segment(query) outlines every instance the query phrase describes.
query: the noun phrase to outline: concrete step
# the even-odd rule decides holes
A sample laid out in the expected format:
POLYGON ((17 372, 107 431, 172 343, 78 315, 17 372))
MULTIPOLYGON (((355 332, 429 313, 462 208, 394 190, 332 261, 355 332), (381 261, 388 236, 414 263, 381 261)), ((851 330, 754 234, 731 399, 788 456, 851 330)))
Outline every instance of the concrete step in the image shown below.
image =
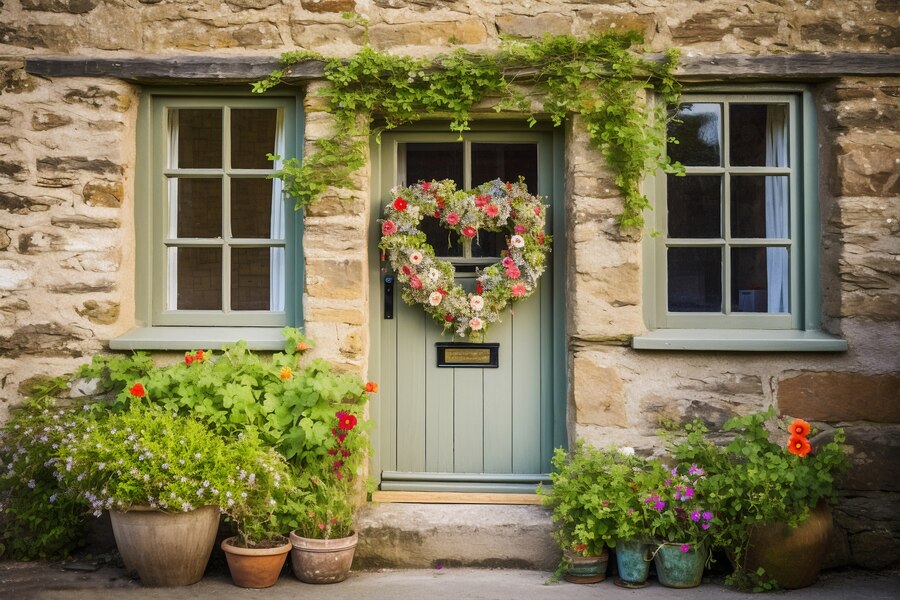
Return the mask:
POLYGON ((506 505, 385 503, 371 503, 365 505, 356 516, 359 540, 353 568, 412 568, 461 567, 506 568, 551 571, 555 570, 561 554, 552 537, 553 528, 549 511, 539 506, 506 505))

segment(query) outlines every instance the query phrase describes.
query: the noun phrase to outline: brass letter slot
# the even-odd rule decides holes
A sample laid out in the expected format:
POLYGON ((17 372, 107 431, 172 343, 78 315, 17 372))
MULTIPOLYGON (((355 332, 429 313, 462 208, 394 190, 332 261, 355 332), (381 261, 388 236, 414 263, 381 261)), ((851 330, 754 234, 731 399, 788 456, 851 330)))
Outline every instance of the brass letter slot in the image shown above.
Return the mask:
POLYGON ((493 343, 478 344, 472 343, 446 343, 440 342, 435 344, 437 353, 437 367, 452 368, 499 368, 499 343, 493 343))

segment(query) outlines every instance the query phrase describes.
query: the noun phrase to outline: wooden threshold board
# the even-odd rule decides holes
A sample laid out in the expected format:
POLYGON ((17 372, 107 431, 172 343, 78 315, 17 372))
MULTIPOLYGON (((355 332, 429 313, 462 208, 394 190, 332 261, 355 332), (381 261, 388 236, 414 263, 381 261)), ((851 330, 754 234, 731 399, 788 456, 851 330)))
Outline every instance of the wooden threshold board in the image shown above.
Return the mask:
POLYGON ((541 505, 541 496, 534 494, 495 493, 428 492, 402 491, 374 491, 372 495, 372 501, 382 503, 432 503, 455 504, 490 504, 513 505, 541 505))

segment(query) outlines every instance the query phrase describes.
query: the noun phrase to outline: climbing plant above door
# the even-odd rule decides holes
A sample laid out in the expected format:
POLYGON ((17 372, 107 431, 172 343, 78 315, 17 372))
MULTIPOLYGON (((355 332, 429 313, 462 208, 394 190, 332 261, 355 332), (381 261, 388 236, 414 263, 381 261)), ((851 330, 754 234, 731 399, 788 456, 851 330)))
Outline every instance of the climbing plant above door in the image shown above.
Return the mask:
POLYGON ((529 193, 523 180, 510 184, 497 179, 467 191, 457 190, 453 180, 421 182, 411 186, 393 188, 391 201, 386 205, 379 247, 385 252, 403 289, 402 297, 410 305, 420 305, 443 329, 461 337, 481 342, 489 325, 500 321, 502 312, 512 302, 526 298, 532 294, 545 267, 546 255, 550 248, 550 236, 545 234, 546 208, 540 198, 529 193), (419 225, 425 217, 436 218, 449 235, 458 234, 458 243, 467 244, 482 231, 505 233, 507 248, 501 252, 502 260, 487 267, 478 273, 473 292, 468 292, 454 280, 456 269, 450 261, 438 258, 419 225))

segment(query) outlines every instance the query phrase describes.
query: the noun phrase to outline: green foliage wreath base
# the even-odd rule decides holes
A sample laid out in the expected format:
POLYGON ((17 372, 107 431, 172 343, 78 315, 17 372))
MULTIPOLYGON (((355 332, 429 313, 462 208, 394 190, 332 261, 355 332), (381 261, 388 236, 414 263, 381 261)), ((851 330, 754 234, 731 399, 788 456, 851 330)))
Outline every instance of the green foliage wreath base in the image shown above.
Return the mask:
MULTIPOLYGON (((609 32, 578 39, 572 36, 547 36, 540 41, 504 40, 497 53, 475 53, 463 49, 431 58, 400 56, 377 51, 367 45, 350 59, 327 58, 308 51, 284 53, 281 60, 285 68, 305 60, 324 60, 324 77, 331 84, 320 92, 328 98, 328 111, 336 117, 335 136, 316 140, 316 149, 301 160, 287 159, 276 176, 284 180, 286 192, 295 199, 298 209, 310 204, 329 187, 352 187, 351 174, 365 165, 365 139, 369 135, 427 118, 449 118, 451 130, 461 133, 470 129, 471 109, 487 98, 495 98, 494 111, 512 111, 525 115, 530 126, 538 121, 526 91, 536 90, 543 96, 543 110, 557 127, 570 115, 580 114, 593 145, 600 150, 615 173, 615 181, 624 197, 624 209, 618 220, 623 228, 643 225, 642 211, 650 205, 639 188, 645 175, 659 168, 669 171, 676 169, 665 156, 667 106, 677 103, 681 89, 673 75, 679 56, 674 48, 655 61, 637 52, 644 39, 638 32, 609 32), (659 99, 655 103, 644 97, 649 90, 659 99)), ((260 94, 284 81, 285 69, 279 69, 252 86, 260 94)))

